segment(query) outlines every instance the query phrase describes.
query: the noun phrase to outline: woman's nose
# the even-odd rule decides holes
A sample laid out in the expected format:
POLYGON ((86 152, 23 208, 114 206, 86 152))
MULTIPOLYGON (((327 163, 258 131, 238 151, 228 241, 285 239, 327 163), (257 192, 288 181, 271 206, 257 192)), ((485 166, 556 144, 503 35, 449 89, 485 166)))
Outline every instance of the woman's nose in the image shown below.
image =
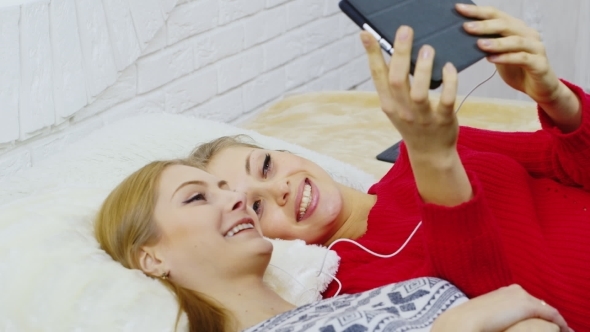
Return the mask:
POLYGON ((238 210, 245 210, 246 208, 246 194, 242 192, 237 192, 233 191, 232 194, 232 200, 230 201, 231 211, 238 210))
POLYGON ((290 194, 290 189, 288 181, 278 181, 274 183, 273 182, 271 190, 273 191, 273 197, 274 195, 276 201, 279 206, 283 206, 288 202, 288 198, 290 194))

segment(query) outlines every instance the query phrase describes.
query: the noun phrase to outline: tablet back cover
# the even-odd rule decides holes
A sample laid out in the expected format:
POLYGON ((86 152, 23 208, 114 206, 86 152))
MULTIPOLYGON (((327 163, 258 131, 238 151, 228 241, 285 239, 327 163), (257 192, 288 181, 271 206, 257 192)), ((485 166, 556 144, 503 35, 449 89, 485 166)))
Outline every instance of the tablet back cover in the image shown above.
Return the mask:
POLYGON ((386 40, 393 44, 395 33, 402 24, 412 27, 414 31, 414 41, 412 53, 412 73, 419 48, 425 44, 431 45, 436 51, 434 63, 432 81, 442 81, 442 67, 448 62, 453 63, 459 72, 486 56, 486 53, 480 50, 476 43, 480 37, 470 35, 463 28, 462 23, 473 20, 460 15, 455 9, 455 3, 465 3, 474 4, 470 1, 446 0, 345 0, 365 18, 370 26, 386 40))

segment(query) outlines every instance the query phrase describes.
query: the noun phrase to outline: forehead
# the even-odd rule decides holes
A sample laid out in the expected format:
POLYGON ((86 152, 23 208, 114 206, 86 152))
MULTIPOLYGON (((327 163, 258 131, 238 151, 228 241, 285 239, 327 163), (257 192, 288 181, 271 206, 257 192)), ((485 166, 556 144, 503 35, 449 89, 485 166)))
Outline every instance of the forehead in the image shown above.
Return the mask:
POLYGON ((232 177, 245 173, 245 165, 247 159, 253 151, 257 150, 262 151, 262 150, 249 147, 237 146, 239 147, 229 147, 222 150, 215 156, 211 160, 207 168, 208 171, 223 178, 232 177))
POLYGON ((245 158, 254 150, 261 150, 255 148, 240 146, 231 146, 233 147, 228 147, 221 150, 217 155, 213 157, 210 164, 219 163, 223 162, 224 163, 231 162, 237 164, 242 164, 245 162, 245 158))
POLYGON ((187 181, 200 181, 207 182, 216 181, 216 177, 200 169, 194 167, 182 165, 173 165, 168 167, 162 172, 159 183, 160 191, 163 194, 169 193, 170 194, 176 190, 180 185, 187 181))

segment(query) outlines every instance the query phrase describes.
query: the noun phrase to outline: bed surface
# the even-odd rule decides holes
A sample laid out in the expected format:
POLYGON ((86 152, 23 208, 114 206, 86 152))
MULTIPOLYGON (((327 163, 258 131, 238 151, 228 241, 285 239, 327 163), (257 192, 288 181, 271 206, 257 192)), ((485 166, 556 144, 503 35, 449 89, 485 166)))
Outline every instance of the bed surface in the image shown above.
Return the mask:
MULTIPOLYGON (((310 93, 288 96, 240 125, 242 127, 255 130, 265 135, 276 137, 328 155, 354 165, 380 179, 392 165, 376 160, 375 156, 402 138, 380 109, 378 98, 374 92, 332 92, 310 93)), ((470 98, 464 104, 459 113, 459 124, 481 128, 508 131, 532 131, 540 128, 535 104, 531 102, 512 101, 499 99, 470 98)), ((438 101, 435 95, 431 102, 438 101)))

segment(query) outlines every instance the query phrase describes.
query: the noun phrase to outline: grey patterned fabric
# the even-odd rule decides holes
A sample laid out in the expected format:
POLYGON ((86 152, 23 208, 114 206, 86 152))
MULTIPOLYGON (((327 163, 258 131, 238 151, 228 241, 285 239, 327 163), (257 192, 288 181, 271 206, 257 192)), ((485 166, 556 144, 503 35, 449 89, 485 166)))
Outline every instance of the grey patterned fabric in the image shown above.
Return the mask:
POLYGON ((466 296, 450 283, 436 278, 424 277, 394 284, 357 294, 343 295, 303 306, 276 316, 244 331, 249 332, 273 331, 278 332, 384 332, 429 331, 435 319, 446 310, 467 301, 466 296))

